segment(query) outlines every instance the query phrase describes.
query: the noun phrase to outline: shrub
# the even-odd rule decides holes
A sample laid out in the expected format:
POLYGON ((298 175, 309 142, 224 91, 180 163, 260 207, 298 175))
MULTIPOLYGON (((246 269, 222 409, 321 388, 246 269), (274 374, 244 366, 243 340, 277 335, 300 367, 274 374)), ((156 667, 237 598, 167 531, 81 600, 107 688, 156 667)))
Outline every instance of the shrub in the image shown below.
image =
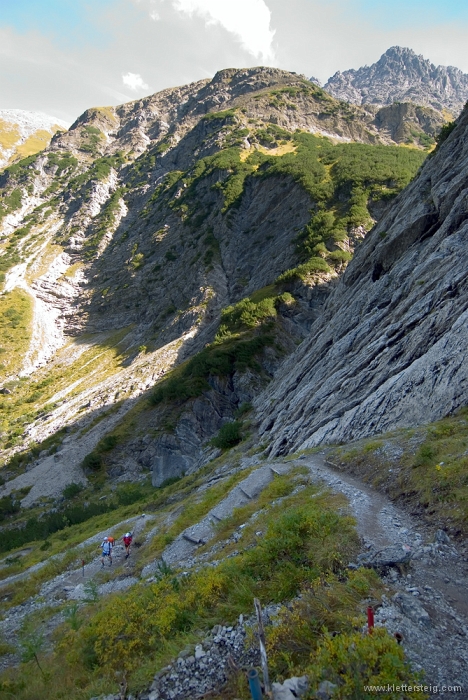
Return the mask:
POLYGON ((93 451, 85 456, 82 462, 82 467, 87 470, 95 471, 99 471, 103 464, 101 455, 97 451, 93 451))
MULTIPOLYGON (((338 686, 333 696, 337 700, 374 700, 376 691, 365 691, 366 686, 380 686, 408 684, 408 677, 411 673, 414 685, 421 682, 421 675, 412 673, 404 659, 404 651, 385 629, 375 629, 373 635, 363 635, 359 633, 337 635, 333 637, 327 635, 320 645, 311 665, 307 670, 312 691, 316 689, 321 681, 326 680, 338 686)), ((420 700, 428 696, 424 693, 417 690, 411 693, 411 697, 420 700)), ((379 693, 379 697, 389 700, 395 697, 394 691, 379 693)), ((316 696, 310 692, 305 698, 312 698, 316 696)))
POLYGON ((415 466, 425 466, 430 465, 433 461, 436 455, 434 448, 429 444, 425 443, 421 445, 416 455, 414 463, 415 466))
POLYGON ((277 280, 277 283, 293 281, 296 279, 300 279, 305 280, 310 275, 319 274, 323 273, 328 274, 332 272, 331 268, 323 258, 319 257, 312 257, 305 263, 295 268, 286 271, 279 276, 277 280))
POLYGON ((84 487, 82 484, 76 483, 72 483, 68 485, 67 485, 63 491, 63 497, 66 499, 72 499, 82 491, 84 487))
POLYGON ((144 491, 139 484, 124 484, 126 485, 119 486, 116 492, 119 505, 131 505, 141 499, 144 495, 144 491))
POLYGON ((0 521, 4 520, 6 516, 9 516, 19 512, 21 507, 20 505, 20 501, 14 499, 11 494, 0 498, 0 521))
POLYGON ((238 444, 242 439, 242 422, 237 420, 232 422, 226 423, 221 427, 217 435, 209 442, 215 447, 222 449, 228 449, 238 444))
POLYGON ((437 150, 441 145, 450 135, 457 125, 455 121, 451 121, 444 125, 441 129, 436 139, 437 146, 437 150))
POLYGON ((104 452, 112 450, 118 443, 118 437, 110 433, 100 440, 95 449, 98 452, 104 452))

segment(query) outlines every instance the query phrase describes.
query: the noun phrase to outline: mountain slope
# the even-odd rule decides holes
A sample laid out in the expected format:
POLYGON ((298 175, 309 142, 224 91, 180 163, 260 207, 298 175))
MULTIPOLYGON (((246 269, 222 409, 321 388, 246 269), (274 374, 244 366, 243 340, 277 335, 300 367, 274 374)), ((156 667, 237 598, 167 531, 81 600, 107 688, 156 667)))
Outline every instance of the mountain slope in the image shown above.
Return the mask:
POLYGON ((467 260, 467 213, 468 112, 465 108, 455 129, 433 157, 429 159, 418 176, 400 196, 364 242, 325 306, 320 318, 311 329, 310 336, 285 364, 271 385, 256 403, 261 419, 260 433, 271 442, 274 455, 326 442, 346 441, 401 426, 417 425, 443 416, 468 402, 468 369, 466 361, 468 290, 466 279, 467 260))
POLYGON ((156 485, 173 476, 199 467, 214 453, 209 441, 242 405, 248 405, 287 354, 304 338, 328 294, 329 283, 343 271, 355 247, 392 199, 411 179, 427 155, 421 150, 369 144, 382 139, 369 114, 363 109, 342 104, 297 76, 273 69, 224 70, 212 80, 166 91, 122 107, 88 110, 66 134, 56 136, 47 150, 7 169, 1 177, 3 221, 0 264, 5 293, 0 299, 4 332, 2 362, 3 395, 2 460, 27 448, 9 464, 7 491, 33 487, 23 501, 26 506, 42 495, 59 494, 69 481, 83 481, 94 472, 132 479, 151 468, 156 485), (174 365, 186 362, 164 382, 160 381, 174 365))
POLYGON ((69 126, 63 122, 40 112, 31 112, 23 110, 3 109, 0 112, 0 168, 26 157, 34 154, 48 146, 53 135, 58 131, 65 131, 69 126))
POLYGON ((421 55, 416 55, 411 49, 394 46, 387 50, 376 63, 358 69, 335 73, 323 88, 335 97, 356 104, 370 104, 389 105, 395 102, 410 102, 431 107, 439 111, 446 110, 456 115, 460 112, 468 98, 468 76, 456 67, 435 66, 421 55))

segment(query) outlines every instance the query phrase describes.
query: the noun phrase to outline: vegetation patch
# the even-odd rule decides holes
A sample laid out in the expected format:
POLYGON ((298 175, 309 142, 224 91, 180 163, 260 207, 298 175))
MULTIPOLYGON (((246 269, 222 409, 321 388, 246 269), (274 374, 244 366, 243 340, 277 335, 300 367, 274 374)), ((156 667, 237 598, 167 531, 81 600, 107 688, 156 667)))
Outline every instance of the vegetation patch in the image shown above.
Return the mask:
POLYGON ((248 367, 260 372, 261 368, 257 358, 266 346, 271 345, 274 341, 273 335, 263 333, 247 339, 234 338, 218 343, 211 344, 189 360, 175 369, 161 382, 157 385, 151 396, 150 401, 151 405, 157 405, 164 401, 172 401, 180 404, 188 399, 197 397, 211 388, 209 382, 210 376, 227 377, 235 371, 245 371, 248 367))
POLYGON ((378 440, 372 439, 361 440, 343 447, 333 449, 331 459, 340 463, 343 467, 388 493, 392 498, 403 502, 416 514, 439 527, 447 528, 455 535, 467 535, 468 529, 468 409, 464 408, 452 416, 447 417, 430 425, 408 430, 404 429, 380 436, 378 440))
POLYGON ((242 421, 238 420, 226 423, 221 427, 216 436, 212 438, 211 443, 213 446, 224 450, 236 446, 242 439, 242 428, 243 424, 242 421))
POLYGON ((16 288, 10 292, 0 295, 0 380, 18 371, 22 364, 26 350, 29 346, 31 335, 33 308, 32 298, 24 290, 16 288))

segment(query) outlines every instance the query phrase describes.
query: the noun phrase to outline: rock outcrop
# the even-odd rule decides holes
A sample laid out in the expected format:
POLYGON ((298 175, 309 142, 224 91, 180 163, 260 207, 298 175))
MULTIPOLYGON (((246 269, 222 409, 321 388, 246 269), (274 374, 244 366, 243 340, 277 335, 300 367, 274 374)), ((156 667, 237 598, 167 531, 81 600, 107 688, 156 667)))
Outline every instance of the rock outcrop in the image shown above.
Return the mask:
POLYGON ((468 75, 454 67, 436 66, 422 56, 407 48, 395 46, 388 49, 377 62, 372 65, 333 74, 323 88, 336 98, 356 104, 371 104, 388 105, 394 102, 412 102, 416 104, 429 106, 440 111, 445 109, 456 115, 460 112, 468 98, 468 75))
POLYGON ((272 454, 280 454, 324 443, 346 441, 403 426, 416 425, 436 420, 468 402, 468 365, 465 358, 468 336, 468 288, 466 274, 468 263, 468 109, 464 109, 455 129, 365 240, 325 305, 322 315, 311 328, 310 336, 285 363, 270 386, 256 401, 262 437, 272 440, 272 454))

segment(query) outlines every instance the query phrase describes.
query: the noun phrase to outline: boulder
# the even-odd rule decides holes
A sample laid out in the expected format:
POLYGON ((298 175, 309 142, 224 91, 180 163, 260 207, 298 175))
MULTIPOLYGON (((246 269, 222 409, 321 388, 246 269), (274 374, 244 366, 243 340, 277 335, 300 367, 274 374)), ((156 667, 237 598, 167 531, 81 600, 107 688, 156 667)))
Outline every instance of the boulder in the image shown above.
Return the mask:
POLYGON ((295 677, 286 680, 283 684, 277 683, 272 683, 273 696, 273 700, 295 700, 305 695, 308 689, 309 685, 307 676, 295 677))
POLYGON ((428 613, 414 596, 403 592, 398 592, 393 598, 394 601, 404 615, 414 622, 425 627, 431 627, 431 622, 430 617, 428 613))
POLYGON ((357 560, 361 565, 373 568, 383 568, 385 567, 408 563, 412 557, 412 550, 408 545, 398 543, 384 548, 378 551, 372 550, 358 556, 357 560))

